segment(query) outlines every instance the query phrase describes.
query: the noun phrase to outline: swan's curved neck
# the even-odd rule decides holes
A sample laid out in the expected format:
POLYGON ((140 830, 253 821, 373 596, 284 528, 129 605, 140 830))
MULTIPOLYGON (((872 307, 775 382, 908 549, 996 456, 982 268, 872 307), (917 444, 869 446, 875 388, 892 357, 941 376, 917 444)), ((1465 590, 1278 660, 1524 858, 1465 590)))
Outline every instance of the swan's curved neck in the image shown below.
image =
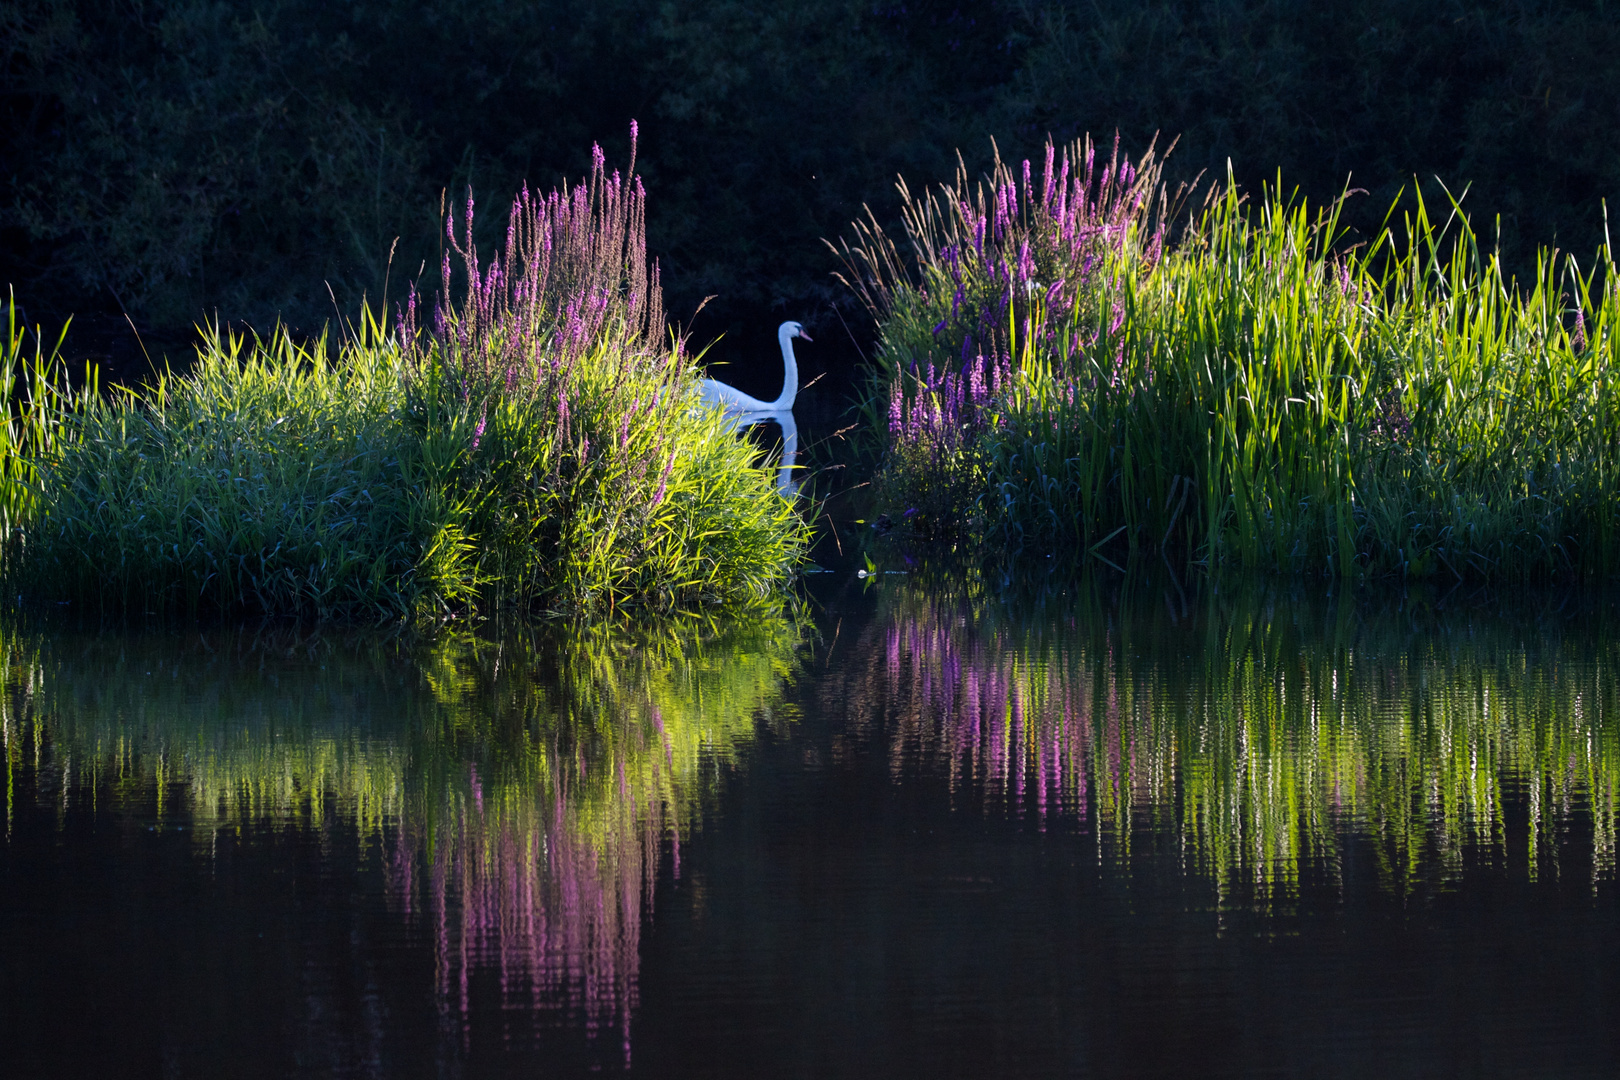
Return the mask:
POLYGON ((779 411, 791 410, 795 401, 798 383, 798 372, 792 344, 793 330, 785 324, 779 331, 779 337, 784 363, 784 382, 781 396, 769 407, 779 411))

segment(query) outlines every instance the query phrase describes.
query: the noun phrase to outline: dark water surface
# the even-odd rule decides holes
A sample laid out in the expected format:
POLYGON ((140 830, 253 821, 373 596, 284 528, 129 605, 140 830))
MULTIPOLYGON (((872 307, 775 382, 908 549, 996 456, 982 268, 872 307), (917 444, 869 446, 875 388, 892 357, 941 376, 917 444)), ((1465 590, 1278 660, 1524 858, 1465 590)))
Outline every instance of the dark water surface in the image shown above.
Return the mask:
POLYGON ((0 1048, 6 1076, 562 1076, 625 1070, 645 1076, 1613 1076, 1620 1070, 1620 917, 1614 852, 1620 785, 1620 623, 1610 600, 1576 593, 1463 599, 1385 593, 1335 601, 1310 588, 1076 590, 1027 609, 968 588, 821 575, 803 612, 617 633, 511 632, 425 643, 325 630, 0 631, 7 812, 0 854, 0 1048))

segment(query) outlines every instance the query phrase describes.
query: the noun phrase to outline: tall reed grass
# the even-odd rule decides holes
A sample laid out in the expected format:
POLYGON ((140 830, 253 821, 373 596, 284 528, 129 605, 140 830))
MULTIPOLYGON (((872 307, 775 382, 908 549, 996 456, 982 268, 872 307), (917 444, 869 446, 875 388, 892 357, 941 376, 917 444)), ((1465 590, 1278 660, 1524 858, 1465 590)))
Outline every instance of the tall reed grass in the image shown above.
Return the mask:
POLYGON ((211 330, 192 370, 143 390, 71 397, 36 373, 4 460, 6 524, 17 537, 6 568, 25 594, 116 611, 254 611, 325 618, 444 616, 499 609, 593 613, 758 599, 787 580, 804 546, 806 527, 720 416, 696 404, 692 360, 664 327, 657 268, 644 249, 645 197, 639 179, 608 172, 599 149, 589 179, 542 196, 524 190, 513 203, 503 250, 484 262, 471 241, 474 207, 468 194, 459 234, 452 215, 431 326, 418 325, 427 304, 413 289, 394 321, 368 308, 338 341, 295 342, 284 329, 260 339, 211 330))
POLYGON ((1138 553, 1162 554, 1179 562, 1323 574, 1523 578, 1613 573, 1620 565, 1620 507, 1614 498, 1620 407, 1613 384, 1620 287, 1607 245, 1588 266, 1547 251, 1532 282, 1510 280, 1450 196, 1442 219, 1425 202, 1361 247, 1347 247, 1338 217, 1343 201, 1319 210, 1268 190, 1251 206, 1228 178, 1182 220, 1151 152, 1138 163, 1100 159, 1085 140, 1017 175, 1005 163, 977 187, 964 175, 925 198, 904 193, 907 251, 867 221, 841 249, 853 285, 880 321, 879 373, 865 411, 883 446, 878 496, 919 534, 1027 556, 1096 557, 1116 563, 1138 553))

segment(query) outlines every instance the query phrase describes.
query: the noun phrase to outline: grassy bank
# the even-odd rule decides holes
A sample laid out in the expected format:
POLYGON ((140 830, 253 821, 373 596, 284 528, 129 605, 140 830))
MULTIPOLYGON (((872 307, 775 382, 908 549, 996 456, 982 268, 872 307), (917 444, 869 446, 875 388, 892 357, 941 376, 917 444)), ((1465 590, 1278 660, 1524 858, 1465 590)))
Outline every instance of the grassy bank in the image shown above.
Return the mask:
MULTIPOLYGON (((597 614, 629 606, 657 609, 758 598, 785 582, 804 545, 805 527, 746 444, 694 401, 691 359, 666 335, 656 266, 646 256, 644 194, 637 180, 608 172, 599 152, 589 181, 544 195, 524 191, 513 204, 503 250, 485 262, 472 244, 473 199, 448 227, 440 294, 430 309, 413 291, 394 319, 368 312, 336 340, 299 343, 282 331, 261 339, 213 332, 191 371, 137 392, 72 394, 42 352, 13 388, 12 421, 0 466, 7 537, 5 572, 24 596, 115 611, 211 611, 374 619, 512 609, 597 614)), ((21 367, 24 337, 12 327, 11 369, 21 367)))
POLYGON ((1144 552, 1182 563, 1327 574, 1519 578, 1611 573, 1620 566, 1620 510, 1614 502, 1620 407, 1611 376, 1620 298, 1607 246, 1589 264, 1545 252, 1534 281, 1510 280, 1449 199, 1442 217, 1422 205, 1362 247, 1344 250, 1336 205, 1318 210, 1268 191, 1250 206, 1228 180, 1182 218, 1151 154, 1137 162, 1101 159, 1085 141, 1018 172, 1004 165, 979 186, 962 176, 928 197, 906 196, 906 247, 868 223, 843 250, 850 279, 880 322, 880 372, 866 411, 883 447, 877 497, 915 536, 1036 557, 1096 557, 1117 563, 1144 552))

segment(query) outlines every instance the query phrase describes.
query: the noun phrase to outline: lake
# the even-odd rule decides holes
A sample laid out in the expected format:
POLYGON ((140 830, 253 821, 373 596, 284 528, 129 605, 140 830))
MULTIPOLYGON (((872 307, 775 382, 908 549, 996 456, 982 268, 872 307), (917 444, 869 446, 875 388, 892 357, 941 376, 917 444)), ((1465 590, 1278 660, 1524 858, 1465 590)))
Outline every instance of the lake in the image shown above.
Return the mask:
POLYGON ((965 575, 810 575, 799 603, 745 614, 617 629, 526 627, 421 637, 279 626, 108 629, 16 620, 0 624, 7 811, 0 857, 0 1036, 11 1076, 708 1076, 1613 1076, 1620 1065, 1620 901, 1615 863, 1620 777, 1620 608, 1595 591, 1374 591, 1334 597, 1323 583, 1088 582, 1014 601, 965 575))

